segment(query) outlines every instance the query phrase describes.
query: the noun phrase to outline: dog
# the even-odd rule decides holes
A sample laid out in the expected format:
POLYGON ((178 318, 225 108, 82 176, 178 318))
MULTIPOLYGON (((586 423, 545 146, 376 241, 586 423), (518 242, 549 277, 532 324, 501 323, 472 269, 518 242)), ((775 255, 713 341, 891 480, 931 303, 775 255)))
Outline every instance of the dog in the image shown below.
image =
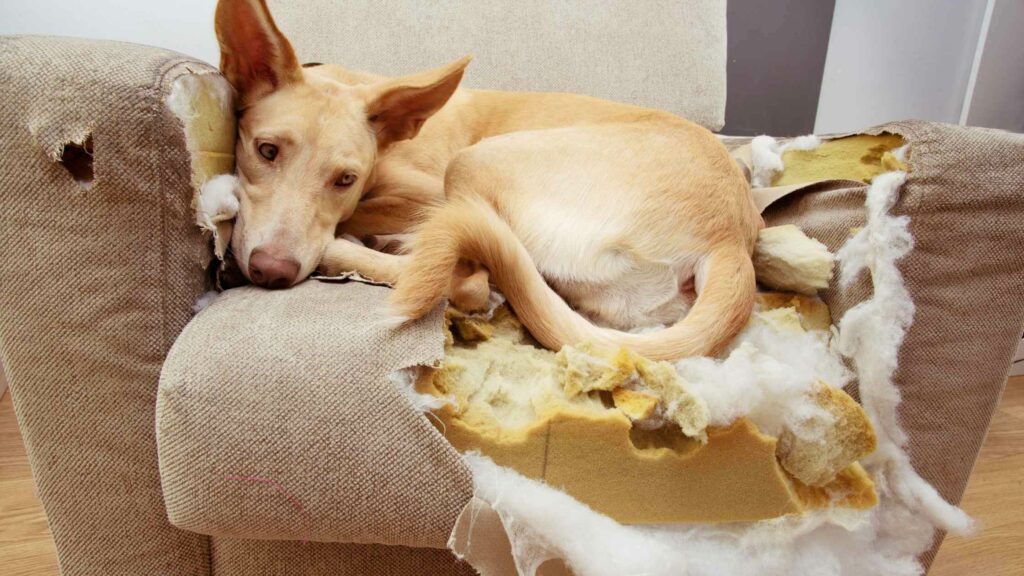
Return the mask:
POLYGON ((414 75, 388 78, 329 65, 301 66, 290 43, 277 28, 263 0, 219 0, 214 21, 221 50, 221 71, 237 92, 238 138, 236 150, 240 208, 231 241, 241 271, 257 285, 281 289, 301 281, 318 268, 328 274, 351 270, 394 286, 389 303, 398 319, 415 319, 426 314, 448 295, 454 304, 473 309, 485 305, 492 283, 503 294, 534 338, 550 349, 586 341, 605 347, 627 347, 649 358, 669 360, 719 352, 745 324, 754 305, 755 279, 751 257, 762 222, 744 174, 710 131, 669 113, 572 94, 499 92, 459 88, 469 58, 414 75), (388 254, 343 238, 411 234, 413 239, 405 253, 388 254), (629 332, 650 325, 669 326, 657 331, 629 332))

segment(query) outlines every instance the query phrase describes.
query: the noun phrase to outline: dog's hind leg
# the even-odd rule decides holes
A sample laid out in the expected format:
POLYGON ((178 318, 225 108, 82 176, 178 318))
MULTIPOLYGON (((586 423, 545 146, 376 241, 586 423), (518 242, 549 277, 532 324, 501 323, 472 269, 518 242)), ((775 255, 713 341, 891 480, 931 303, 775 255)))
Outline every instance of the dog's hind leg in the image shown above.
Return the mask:
MULTIPOLYGON (((326 276, 334 276, 353 271, 370 280, 391 284, 395 284, 402 270, 408 263, 410 256, 402 254, 392 254, 375 250, 351 241, 339 238, 328 244, 319 266, 319 271, 326 276)), ((461 311, 470 313, 486 310, 490 300, 489 272, 476 262, 461 261, 452 276, 451 299, 452 304, 461 311)))

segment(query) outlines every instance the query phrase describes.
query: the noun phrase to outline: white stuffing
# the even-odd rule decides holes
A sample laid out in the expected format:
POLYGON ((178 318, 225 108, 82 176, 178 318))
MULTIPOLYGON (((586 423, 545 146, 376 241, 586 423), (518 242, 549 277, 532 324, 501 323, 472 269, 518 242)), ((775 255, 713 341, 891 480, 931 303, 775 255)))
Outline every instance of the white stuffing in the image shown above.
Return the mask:
POLYGON ((233 221, 239 210, 239 200, 237 195, 238 183, 237 177, 232 174, 221 174, 211 179, 202 186, 196 202, 196 223, 201 228, 211 233, 214 238, 214 249, 217 257, 223 260, 228 245, 231 239, 233 221))
POLYGON ((231 174, 222 174, 211 179, 202 187, 197 201, 196 212, 196 223, 202 228, 210 232, 217 232, 217 223, 233 220, 239 211, 239 202, 237 194, 238 181, 237 177, 231 174))
POLYGON ((775 139, 769 136, 763 135, 754 138, 751 142, 751 186, 755 188, 761 188, 770 186, 773 176, 784 169, 780 146, 775 139))
POLYGON ((200 115, 196 108, 196 104, 199 96, 209 96, 217 102, 223 116, 234 116, 233 101, 234 96, 231 86, 221 75, 212 73, 191 73, 182 75, 173 82, 171 89, 166 100, 168 107, 186 126, 200 115))
POLYGON ((509 536, 517 572, 524 576, 535 576, 542 564, 549 559, 562 559, 580 576, 621 576, 626 575, 675 576, 685 573, 686 561, 684 551, 650 537, 641 529, 622 525, 607 517, 597 513, 575 499, 540 482, 524 477, 514 470, 494 464, 489 458, 471 452, 463 458, 473 473, 475 496, 489 503, 501 518, 509 536))
MULTIPOLYGON (((558 490, 497 465, 485 457, 470 453, 465 459, 474 476, 475 496, 489 503, 501 518, 510 539, 517 573, 523 576, 537 576, 537 568, 548 559, 561 559, 578 576, 662 575, 683 576, 884 576, 918 576, 923 571, 915 556, 930 545, 935 530, 929 523, 902 505, 882 506, 870 511, 835 508, 755 523, 740 523, 728 525, 624 526, 592 510, 558 490)), ((484 576, 491 576, 499 572, 480 572, 484 576)))
POLYGON ((213 303, 219 295, 218 291, 210 290, 205 292, 197 299, 192 308, 193 314, 197 314, 213 303))
POLYGON ((806 151, 808 150, 812 150, 820 146, 822 142, 818 136, 812 134, 797 137, 789 141, 782 147, 782 151, 791 150, 789 149, 806 151))
MULTIPOLYGON (((961 533, 971 529, 970 519, 959 509, 948 504, 914 471, 903 448, 907 439, 895 416, 900 396, 892 381, 900 345, 913 317, 913 305, 895 263, 913 247, 906 217, 889 216, 906 173, 886 173, 875 178, 867 195, 867 225, 839 252, 843 286, 847 286, 861 271, 870 270, 874 296, 848 311, 840 323, 837 348, 851 360, 858 376, 861 399, 878 435, 878 451, 863 462, 875 480, 881 502, 872 510, 827 509, 762 522, 725 525, 623 526, 595 512, 556 489, 499 466, 479 455, 467 455, 466 462, 474 474, 475 495, 496 510, 510 539, 517 573, 534 576, 544 560, 561 558, 572 572, 581 576, 625 575, 918 576, 924 571, 916 557, 931 545, 936 527, 961 533)), ((741 334, 724 359, 690 358, 676 364, 681 377, 707 401, 713 423, 723 423, 745 413, 767 432, 796 424, 798 428, 819 417, 814 406, 788 402, 820 378, 836 386, 847 382, 850 375, 823 333, 793 331, 783 336, 776 324, 756 321, 741 334)), ((500 573, 489 569, 484 576, 500 573)))
POLYGON ((906 162, 908 158, 909 144, 905 144, 892 150, 891 153, 895 159, 901 162, 906 162))
POLYGON ((810 440, 822 434, 825 426, 832 423, 833 416, 815 402, 811 395, 820 380, 838 388, 849 382, 851 376, 838 353, 830 347, 828 333, 816 331, 783 330, 755 313, 751 323, 734 341, 724 359, 701 357, 684 358, 676 363, 676 369, 691 391, 707 403, 710 414, 709 425, 724 427, 744 415, 767 434, 777 436, 786 428, 801 439, 810 440))
POLYGON ((927 515, 936 526, 954 533, 969 533, 972 529, 972 521, 963 511, 943 501, 936 491, 915 472, 904 449, 908 439, 898 422, 896 409, 900 401, 900 392, 891 379, 897 368, 898 353, 906 332, 913 320, 915 308, 895 262, 913 249, 913 239, 908 229, 909 216, 893 216, 888 213, 898 198, 897 192, 907 177, 905 172, 890 172, 876 176, 867 196, 867 223, 837 254, 840 264, 840 286, 847 288, 862 271, 870 270, 875 297, 849 309, 839 323, 839 348, 852 362, 859 376, 861 402, 875 427, 878 438, 878 450, 864 461, 873 470, 881 471, 886 479, 885 487, 901 500, 927 515))
POLYGON ((771 186, 772 180, 777 173, 784 170, 782 155, 786 150, 813 150, 822 144, 821 139, 814 135, 808 135, 795 138, 784 144, 779 144, 776 139, 765 135, 754 137, 751 143, 751 186, 755 188, 762 188, 771 186))
POLYGON ((211 72, 191 72, 178 77, 172 84, 171 89, 165 101, 169 110, 181 121, 184 130, 186 145, 191 157, 193 187, 198 190, 211 175, 229 170, 234 161, 232 152, 236 131, 233 89, 222 75, 211 72))
POLYGON ((166 100, 167 107, 181 121, 192 166, 191 182, 196 192, 195 203, 197 224, 214 235, 214 248, 216 256, 222 261, 231 237, 232 222, 238 210, 238 201, 233 189, 224 178, 234 178, 228 175, 214 176, 232 169, 233 161, 233 149, 236 133, 233 89, 221 75, 210 72, 190 72, 175 79, 166 100))

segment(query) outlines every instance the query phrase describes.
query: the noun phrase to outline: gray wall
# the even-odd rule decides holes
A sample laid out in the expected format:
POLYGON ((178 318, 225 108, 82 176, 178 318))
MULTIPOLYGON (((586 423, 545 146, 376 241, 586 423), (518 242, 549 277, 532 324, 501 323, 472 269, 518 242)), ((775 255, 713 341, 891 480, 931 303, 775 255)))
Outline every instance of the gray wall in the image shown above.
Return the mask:
POLYGON ((832 21, 835 0, 729 0, 727 8, 728 28, 728 75, 726 121, 722 134, 745 135, 771 134, 781 136, 808 134, 813 131, 832 21))
MULTIPOLYGON (((954 123, 959 121, 988 0, 837 0, 815 127, 817 133, 852 131, 893 120, 920 119, 954 123)), ((1003 74, 1019 74, 1019 71, 1003 68, 1003 74)))
POLYGON ((997 128, 1024 133, 1024 34, 1020 31, 1024 21, 1024 0, 990 0, 987 27, 980 51, 975 57, 976 73, 973 85, 969 87, 964 109, 960 119, 969 125, 997 128))

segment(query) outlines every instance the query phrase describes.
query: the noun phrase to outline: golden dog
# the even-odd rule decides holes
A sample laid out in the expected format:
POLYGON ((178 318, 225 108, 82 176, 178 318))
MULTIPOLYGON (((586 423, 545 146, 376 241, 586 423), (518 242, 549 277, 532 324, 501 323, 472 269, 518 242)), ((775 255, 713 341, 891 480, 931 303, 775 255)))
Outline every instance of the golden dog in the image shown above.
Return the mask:
POLYGON ((301 67, 290 44, 277 28, 263 0, 220 0, 215 16, 223 73, 238 93, 239 131, 236 151, 240 208, 231 244, 241 269, 254 283, 273 288, 292 286, 320 267, 326 274, 350 270, 396 285, 390 300, 397 318, 409 319, 424 315, 446 296, 467 309, 485 304, 491 282, 504 294, 534 338, 552 349, 587 340, 603 346, 625 346, 656 360, 712 353, 724 346, 748 320, 756 288, 751 256, 762 222, 743 174, 710 131, 668 113, 570 94, 516 93, 459 89, 468 58, 428 72, 394 79, 329 66, 301 67), (414 232, 409 252, 389 255, 337 237, 346 234, 361 237, 414 232), (658 324, 671 326, 657 331, 631 334, 628 330, 658 324))

